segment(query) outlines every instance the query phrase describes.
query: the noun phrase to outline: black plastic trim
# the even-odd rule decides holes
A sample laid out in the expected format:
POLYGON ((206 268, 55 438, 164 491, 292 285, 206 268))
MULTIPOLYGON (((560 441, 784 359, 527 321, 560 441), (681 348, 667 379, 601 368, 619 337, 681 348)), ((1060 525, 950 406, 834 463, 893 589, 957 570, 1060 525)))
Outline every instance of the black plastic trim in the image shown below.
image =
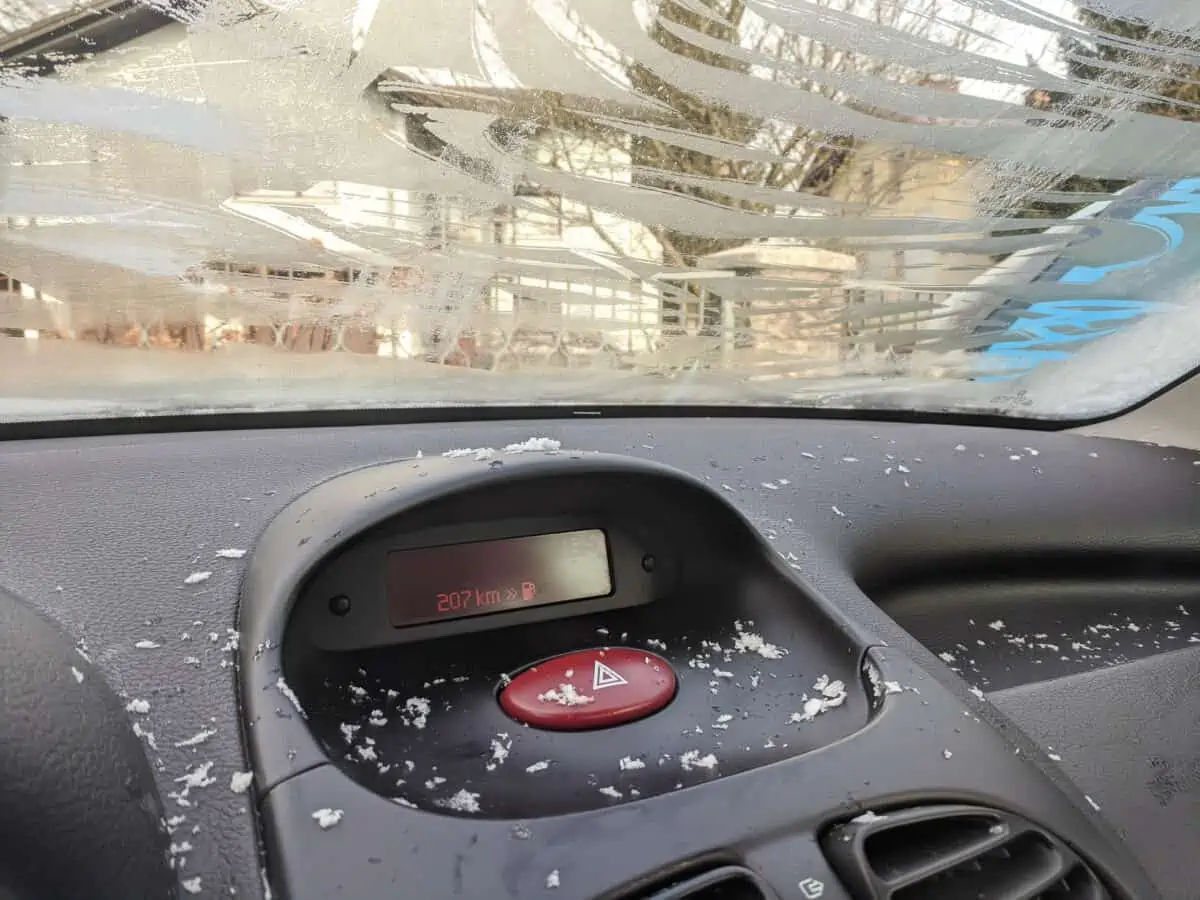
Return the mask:
POLYGON ((741 881, 756 889, 763 900, 773 900, 775 894, 760 878, 748 869, 738 866, 723 866, 683 880, 658 890, 631 895, 630 900, 695 900, 700 891, 730 882, 741 881))
MULTIPOLYGON (((732 521, 742 522, 745 539, 759 541, 767 561, 811 598, 817 595, 795 571, 787 568, 740 512, 701 480, 668 466, 631 457, 574 451, 550 453, 532 452, 505 455, 503 467, 492 467, 488 461, 441 457, 402 460, 351 471, 320 484, 285 507, 268 526, 254 550, 243 579, 240 618, 239 672, 245 715, 251 725, 248 737, 259 785, 265 791, 303 769, 326 761, 329 757, 314 738, 299 700, 284 679, 283 643, 298 599, 313 573, 330 556, 383 522, 429 503, 444 500, 502 480, 512 485, 561 474, 586 477, 617 474, 648 476, 688 488, 723 506, 732 521)), ((851 646, 867 647, 872 636, 832 607, 822 604, 822 612, 839 626, 851 646)))
POLYGON ((53 439, 96 436, 225 431, 259 429, 338 428, 352 426, 407 425, 418 424, 597 419, 763 419, 883 422, 989 427, 1030 432, 1060 432, 1101 422, 1117 415, 1089 420, 1043 420, 977 413, 950 413, 919 410, 899 410, 738 405, 694 405, 677 403, 658 405, 623 404, 508 406, 446 406, 355 409, 323 409, 255 412, 217 412, 0 422, 0 441, 53 439))
MULTIPOLYGON (((972 714, 969 706, 897 651, 868 650, 877 708, 867 727, 803 754, 723 778, 718 764, 709 780, 626 803, 519 821, 411 808, 391 801, 330 764, 284 683, 282 643, 298 592, 309 573, 341 545, 393 516, 503 480, 516 484, 558 473, 582 476, 635 473, 673 481, 703 492, 744 521, 724 497, 695 477, 656 463, 595 452, 511 454, 499 468, 471 458, 436 457, 377 465, 336 476, 294 500, 269 524, 249 562, 243 586, 239 672, 247 731, 274 870, 287 898, 326 897, 352 881, 363 896, 383 894, 401 877, 415 896, 438 896, 450 881, 463 897, 492 897, 501 883, 514 895, 538 895, 549 872, 562 874, 558 898, 609 896, 625 885, 647 884, 680 867, 813 830, 877 803, 886 808, 941 802, 966 802, 1006 809, 1064 835, 1119 888, 1119 897, 1149 900, 1157 896, 1135 861, 1074 790, 1055 783, 996 727, 972 714), (337 826, 326 831, 313 822, 313 812, 328 808, 342 811, 337 826), (736 808, 753 810, 752 816, 730 816, 736 808), (514 842, 514 828, 530 835, 514 842), (409 864, 419 852, 421 866, 409 864)), ((784 573, 802 584, 812 603, 864 647, 873 639, 771 554, 784 573)))
MULTIPOLYGON (((1192 896, 1190 867, 1200 810, 1191 764, 1200 650, 1189 650, 994 695, 1009 724, 868 601, 854 583, 851 561, 873 553, 927 560, 923 539, 898 546, 887 539, 940 521, 939 541, 968 553, 978 529, 999 525, 1025 549, 1043 540, 1106 552, 1151 534, 1176 547, 1194 544, 1196 453, 1075 436, 863 423, 750 419, 738 423, 666 418, 189 435, 4 445, 9 517, 2 534, 5 582, 90 645, 103 675, 130 696, 150 698, 158 740, 155 773, 163 797, 180 789, 175 779, 203 759, 215 759, 214 785, 194 795, 182 835, 195 844, 182 875, 203 875, 205 893, 260 897, 256 836, 271 826, 254 815, 258 796, 229 791, 230 774, 250 768, 242 750, 233 653, 193 629, 195 618, 219 632, 233 626, 246 559, 211 559, 216 547, 250 548, 287 501, 337 473, 423 451, 434 456, 453 447, 502 446, 545 433, 568 446, 627 453, 668 462, 712 483, 835 605, 920 662, 926 675, 1006 738, 1010 749, 1043 770, 1104 836, 1115 827, 1168 898, 1192 896), (219 730, 202 748, 176 748, 201 722, 219 730), (208 582, 187 586, 183 577, 197 568, 214 569, 208 582), (1013 463, 1010 454, 1031 443, 1041 457, 1013 463), (134 641, 163 640, 160 651, 135 650, 134 641), (895 459, 912 471, 886 472, 895 459), (1092 815, 1084 792, 1101 808, 1092 815)), ((893 802, 929 802, 929 796, 895 796, 896 779, 883 770, 924 759, 926 744, 886 745, 898 732, 880 729, 875 755, 820 753, 770 771, 773 788, 791 793, 794 819, 815 819, 827 777, 845 778, 835 802, 885 812, 893 802)), ((370 859, 354 799, 341 826, 324 833, 308 817, 317 805, 298 806, 326 897, 358 892, 360 871, 376 896, 419 895, 408 879, 425 866, 428 843, 408 845, 384 813, 385 835, 366 833, 366 841, 392 837, 388 858, 370 859)), ((490 883, 477 882, 469 818, 455 832, 466 900, 473 883, 490 898, 510 896, 509 881, 554 827, 560 852, 586 857, 611 820, 586 817, 532 824, 530 840, 509 837, 505 879, 489 868, 490 883)), ((790 900, 805 900, 782 889, 810 876, 827 884, 824 900, 837 897, 804 847, 812 838, 789 827, 764 848, 736 845, 703 858, 711 865, 744 861, 790 900)), ((693 842, 679 832, 703 817, 682 803, 703 796, 707 788, 670 795, 678 806, 634 807, 611 823, 636 844, 642 821, 651 840, 693 842)), ((917 726, 955 728, 921 704, 938 705, 942 694, 891 669, 885 674, 922 690, 884 697, 917 726)), ((727 780, 747 787, 719 817, 746 811, 745 825, 754 826, 762 782, 740 776, 727 780)), ((608 861, 600 858, 593 869, 571 859, 555 900, 582 890, 608 861)), ((434 847, 443 879, 420 880, 436 897, 451 896, 456 869, 434 847)), ((989 754, 980 760, 974 790, 1004 791, 989 754)), ((329 795, 304 799, 342 805, 344 783, 334 772, 329 795)), ((933 770, 957 768, 967 751, 950 744, 956 755, 933 770)), ((958 728, 981 731, 971 717, 958 715, 958 728)), ((541 881, 534 878, 525 897, 543 897, 541 881)), ((423 838, 420 817, 402 821, 423 838)), ((636 884, 662 884, 661 871, 636 884)), ((271 857, 272 881, 284 867, 271 857)))
POLYGON ((149 763, 127 717, 123 701, 73 640, 55 623, 11 593, 0 588, 0 657, 3 661, 0 701, 4 710, 0 757, 0 806, 5 814, 0 829, 0 892, 9 900, 89 897, 95 900, 166 900, 175 896, 175 877, 162 801, 149 763))
POLYGON ((908 891, 922 882, 930 882, 928 890, 936 892, 936 879, 963 865, 1019 843, 1033 841, 1041 845, 1045 853, 1043 871, 1026 871, 1024 879, 1007 885, 994 885, 997 900, 1032 900, 1081 867, 1100 889, 1103 884, 1083 859, 1052 832, 1017 815, 985 807, 962 805, 928 805, 895 810, 883 815, 861 817, 835 827, 826 833, 821 843, 830 862, 858 900, 891 900, 895 897, 909 896, 908 891), (912 859, 899 863, 894 859, 881 871, 877 853, 872 854, 871 841, 890 834, 918 834, 923 825, 976 819, 989 825, 985 834, 974 836, 961 828, 954 836, 957 843, 939 850, 914 845, 908 852, 912 859))
POLYGON ((787 839, 798 840, 829 823, 855 816, 877 804, 881 810, 928 803, 965 803, 1008 810, 1031 821, 1045 822, 1099 869, 1117 897, 1127 900, 1153 900, 1160 896, 1116 837, 1087 808, 1080 795, 1069 798, 989 725, 971 716, 945 688, 895 651, 871 650, 883 678, 905 688, 885 696, 882 710, 867 731, 798 758, 630 804, 531 821, 453 817, 400 806, 351 781, 332 765, 321 765, 276 784, 261 799, 273 881, 286 900, 329 897, 350 883, 360 896, 389 896, 401 882, 409 896, 541 897, 552 872, 559 885, 551 896, 564 900, 624 897, 633 888, 661 883, 664 873, 685 871, 706 860, 742 858, 785 900, 803 900, 799 884, 807 876, 827 880, 803 852, 790 854, 787 839), (322 831, 311 814, 326 807, 343 811, 338 826, 322 831), (881 752, 898 764, 879 766, 881 752), (951 759, 943 758, 946 744, 956 749, 951 759))
POLYGON ((0 65, 19 65, 25 73, 51 74, 69 58, 88 56, 109 50, 170 24, 174 19, 161 9, 136 0, 118 0, 68 12, 7 36, 0 43, 0 65))

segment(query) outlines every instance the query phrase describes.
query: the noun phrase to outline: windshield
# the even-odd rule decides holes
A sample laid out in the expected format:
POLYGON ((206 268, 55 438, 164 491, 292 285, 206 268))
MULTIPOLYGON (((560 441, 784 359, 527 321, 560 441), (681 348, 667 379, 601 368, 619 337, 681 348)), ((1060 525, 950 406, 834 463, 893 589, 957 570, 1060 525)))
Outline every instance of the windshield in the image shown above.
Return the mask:
POLYGON ((1057 420, 1102 416, 1137 402, 1200 364, 1194 287, 1200 278, 1200 131, 1200 6, 1180 0, 1106 0, 1104 8, 1017 0, 176 0, 146 6, 127 0, 12 0, 0 12, 0 421, 188 412, 500 404, 685 404, 968 412, 1057 420))

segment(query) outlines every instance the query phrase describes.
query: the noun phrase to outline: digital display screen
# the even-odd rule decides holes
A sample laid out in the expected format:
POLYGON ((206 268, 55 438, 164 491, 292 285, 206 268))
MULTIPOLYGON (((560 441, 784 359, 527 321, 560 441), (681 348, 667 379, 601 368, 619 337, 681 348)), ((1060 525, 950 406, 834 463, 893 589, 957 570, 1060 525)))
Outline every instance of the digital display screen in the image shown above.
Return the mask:
POLYGON ((387 593, 391 621, 396 628, 607 596, 613 589, 607 539, 604 530, 594 529, 390 552, 387 561, 387 593))

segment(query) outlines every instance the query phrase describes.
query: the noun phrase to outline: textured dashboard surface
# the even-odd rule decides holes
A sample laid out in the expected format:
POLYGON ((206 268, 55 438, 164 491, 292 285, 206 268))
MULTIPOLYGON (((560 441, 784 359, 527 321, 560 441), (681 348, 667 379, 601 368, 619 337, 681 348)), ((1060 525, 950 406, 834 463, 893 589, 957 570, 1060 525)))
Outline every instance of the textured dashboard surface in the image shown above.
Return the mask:
MULTIPOLYGON (((1145 543, 1192 550, 1198 546, 1192 453, 1074 436, 935 426, 780 420, 593 419, 476 425, 435 425, 93 438, 0 444, 0 478, 6 486, 0 506, 0 582, 48 613, 77 639, 107 678, 131 705, 173 823, 180 872, 203 897, 260 897, 263 892, 250 795, 233 791, 230 779, 247 767, 236 714, 235 669, 237 592, 244 562, 235 551, 248 550, 271 517, 290 499, 338 472, 384 460, 467 447, 499 447, 544 434, 568 448, 626 453, 668 463, 706 480, 730 499, 817 588, 879 634, 931 663, 861 594, 849 572, 869 569, 877 558, 927 566, 940 544, 979 548, 1145 543)), ((1091 769, 1083 756, 1072 770, 1120 826, 1123 804, 1136 804, 1135 821, 1146 822, 1147 801, 1126 784, 1122 758, 1166 770, 1161 781, 1175 785, 1163 812, 1195 810, 1189 773, 1170 774, 1191 764, 1181 744, 1192 729, 1183 706, 1130 744, 1114 731, 1103 767, 1091 769)), ((1063 710, 1079 696, 1092 699, 1078 717, 1076 741, 1101 711, 1140 708, 1144 681, 1119 670, 1036 686, 1037 702, 1063 710), (1103 689, 1079 686, 1102 676, 1103 689)), ((1035 715, 1014 691, 1005 708, 1037 738, 1068 742, 1067 724, 1046 712, 1035 715)), ((1185 897, 1191 876, 1163 853, 1145 861, 1167 897, 1185 897)), ((1170 816, 1180 846, 1194 846, 1200 835, 1197 816, 1170 816)))
POLYGON ((1200 718, 1200 649, 1189 649, 1052 682, 1025 686, 991 695, 992 701, 1036 735, 1071 778, 1090 796, 1120 812, 1115 825, 1150 874, 1163 873, 1174 878, 1159 878, 1170 897, 1197 897, 1194 882, 1187 884, 1196 845, 1196 823, 1200 821, 1200 750, 1196 738, 1196 725, 1200 718))

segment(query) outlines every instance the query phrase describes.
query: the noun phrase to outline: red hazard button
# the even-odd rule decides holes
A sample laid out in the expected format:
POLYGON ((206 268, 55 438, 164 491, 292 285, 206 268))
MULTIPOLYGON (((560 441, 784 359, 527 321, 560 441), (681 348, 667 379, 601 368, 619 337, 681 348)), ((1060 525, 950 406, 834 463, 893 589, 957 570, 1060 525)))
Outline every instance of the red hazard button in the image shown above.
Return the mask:
POLYGON ((676 694, 677 679, 669 663, 658 655, 630 648, 602 648, 566 653, 541 662, 514 675, 498 696, 500 705, 509 716, 527 725, 547 730, 574 731, 616 726, 643 718, 664 708, 676 694))

